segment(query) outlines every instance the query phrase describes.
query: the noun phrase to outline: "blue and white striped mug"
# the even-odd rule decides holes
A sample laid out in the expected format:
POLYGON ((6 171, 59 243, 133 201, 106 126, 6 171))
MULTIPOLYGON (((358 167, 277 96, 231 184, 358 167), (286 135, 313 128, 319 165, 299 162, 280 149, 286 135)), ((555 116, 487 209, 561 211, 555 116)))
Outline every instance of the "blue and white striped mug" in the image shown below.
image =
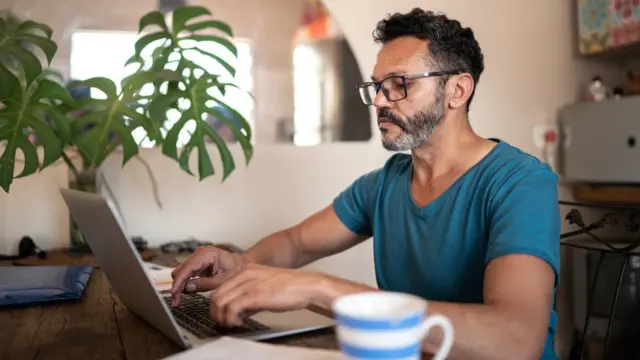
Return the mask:
POLYGON ((427 314, 428 303, 421 298, 408 294, 392 292, 375 291, 346 295, 339 298, 331 305, 337 321, 336 332, 340 347, 343 353, 353 359, 381 359, 385 360, 396 359, 409 360, 420 359, 421 355, 422 341, 432 327, 437 326, 441 327, 443 331, 443 340, 441 346, 435 355, 433 360, 444 360, 448 355, 454 340, 454 333, 452 324, 446 316, 435 314, 431 315, 427 314))

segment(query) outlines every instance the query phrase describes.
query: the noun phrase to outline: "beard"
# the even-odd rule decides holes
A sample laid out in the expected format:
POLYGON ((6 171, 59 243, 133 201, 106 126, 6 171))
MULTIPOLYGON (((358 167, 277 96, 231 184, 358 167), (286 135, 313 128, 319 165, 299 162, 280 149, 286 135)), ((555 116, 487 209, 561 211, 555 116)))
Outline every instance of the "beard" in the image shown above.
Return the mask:
POLYGON ((444 116, 444 100, 442 94, 437 94, 435 103, 428 108, 423 110, 415 115, 406 119, 402 119, 395 115, 387 108, 381 108, 378 113, 378 123, 383 117, 385 121, 392 123, 397 126, 402 130, 400 136, 393 138, 386 138, 384 132, 382 138, 382 144, 385 149, 392 151, 406 151, 414 149, 425 144, 428 140, 433 132, 444 116))

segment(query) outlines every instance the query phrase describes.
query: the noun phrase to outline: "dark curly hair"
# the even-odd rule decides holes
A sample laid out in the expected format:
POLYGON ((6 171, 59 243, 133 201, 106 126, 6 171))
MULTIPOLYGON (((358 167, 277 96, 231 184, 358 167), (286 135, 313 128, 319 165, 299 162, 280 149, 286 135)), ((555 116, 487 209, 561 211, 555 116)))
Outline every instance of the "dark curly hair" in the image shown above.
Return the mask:
MULTIPOLYGON (((459 21, 450 19, 443 14, 438 14, 415 7, 410 13, 395 13, 380 21, 373 32, 373 37, 376 42, 384 44, 400 37, 409 36, 428 41, 428 47, 431 57, 430 61, 435 70, 452 70, 459 69, 470 74, 477 86, 480 76, 484 69, 484 59, 481 49, 470 28, 462 26, 459 21)), ((475 87, 466 105, 467 112, 473 98, 475 91, 475 87)), ((444 86, 444 79, 439 79, 440 85, 444 86)))

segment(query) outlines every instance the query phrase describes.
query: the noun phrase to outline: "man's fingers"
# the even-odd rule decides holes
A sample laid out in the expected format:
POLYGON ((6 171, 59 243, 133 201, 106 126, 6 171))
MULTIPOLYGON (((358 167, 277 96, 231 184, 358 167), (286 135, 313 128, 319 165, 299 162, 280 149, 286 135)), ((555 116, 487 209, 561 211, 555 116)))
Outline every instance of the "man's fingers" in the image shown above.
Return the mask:
POLYGON ((244 322, 243 319, 245 315, 248 311, 251 311, 254 307, 260 300, 255 297, 245 296, 241 296, 234 299, 226 306, 225 311, 224 317, 227 323, 238 326, 242 326, 244 322))
POLYGON ((205 292, 213 290, 217 288, 229 278, 229 274, 225 273, 220 274, 208 277, 202 277, 188 280, 185 286, 183 292, 188 293, 205 292))
POLYGON ((239 287, 245 283, 254 279, 255 277, 255 272, 245 270, 235 273, 231 273, 227 274, 228 278, 222 283, 221 283, 212 296, 220 296, 226 293, 231 290, 239 287))
POLYGON ((214 254, 199 254, 187 260, 181 267, 177 268, 172 272, 173 282, 171 289, 172 297, 172 306, 179 306, 181 299, 181 294, 185 289, 187 282, 192 276, 212 267, 216 259, 214 254), (202 256, 207 255, 209 256, 202 256))
POLYGON ((246 309, 242 308, 237 308, 233 306, 241 305, 235 301, 241 298, 246 298, 247 290, 253 287, 253 282, 247 281, 241 286, 234 287, 224 293, 212 295, 211 300, 210 314, 213 319, 224 325, 241 325, 239 315, 246 309))
POLYGON ((189 259, 181 265, 183 266, 176 268, 173 273, 172 271, 173 283, 171 290, 173 295, 179 294, 183 290, 186 283, 190 278, 196 274, 198 274, 203 270, 208 268, 215 261, 213 255, 209 258, 205 258, 204 256, 196 256, 189 259))
POLYGON ((210 310, 212 318, 224 324, 234 324, 237 319, 234 314, 244 311, 244 309, 233 309, 229 310, 228 306, 233 303, 235 299, 242 297, 247 297, 247 294, 254 293, 253 289, 261 283, 261 278, 255 276, 249 272, 243 272, 233 277, 212 293, 211 298, 211 308, 210 310))

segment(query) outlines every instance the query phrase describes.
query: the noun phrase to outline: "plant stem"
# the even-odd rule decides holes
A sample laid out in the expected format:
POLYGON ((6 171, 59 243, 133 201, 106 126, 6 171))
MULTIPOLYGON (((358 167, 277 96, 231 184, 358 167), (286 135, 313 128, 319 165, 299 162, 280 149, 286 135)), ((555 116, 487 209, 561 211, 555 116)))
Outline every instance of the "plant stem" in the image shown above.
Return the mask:
POLYGON ((80 177, 80 173, 67 154, 63 150, 62 155, 62 157, 65 162, 73 174, 75 181, 79 181, 80 177))
POLYGON ((149 164, 138 154, 138 155, 134 156, 134 158, 138 160, 145 168, 150 179, 152 186, 152 191, 154 195, 155 201, 157 205, 160 209, 163 209, 159 194, 157 182, 153 172, 149 164))

